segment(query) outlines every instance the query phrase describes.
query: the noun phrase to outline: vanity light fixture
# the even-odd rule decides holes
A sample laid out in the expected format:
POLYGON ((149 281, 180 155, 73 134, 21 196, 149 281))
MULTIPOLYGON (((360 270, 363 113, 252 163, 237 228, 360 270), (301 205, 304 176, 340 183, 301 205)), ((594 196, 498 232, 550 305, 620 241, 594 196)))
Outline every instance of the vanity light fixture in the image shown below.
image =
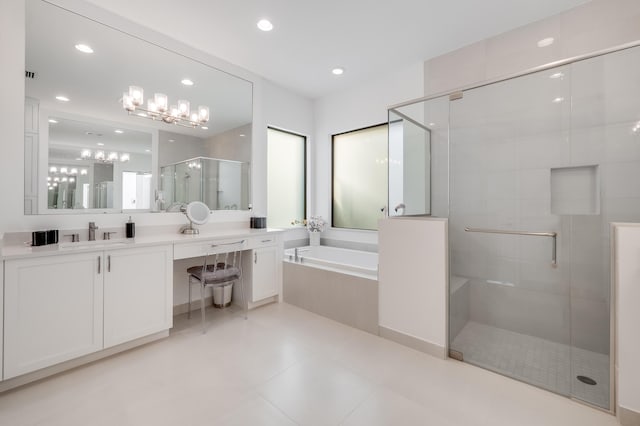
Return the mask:
POLYGON ((63 95, 59 95, 54 98, 57 100, 63 102, 69 102, 70 100, 69 98, 63 95))
POLYGON ((267 32, 271 31, 274 27, 272 23, 267 19, 262 19, 257 22, 257 27, 261 30, 265 32, 267 32))
POLYGON ((98 151, 96 151, 94 155, 94 159, 100 161, 104 161, 105 159, 105 152, 100 150, 98 151))
POLYGON ((89 46, 85 44, 79 43, 80 44, 76 44, 75 47, 77 50, 81 52, 90 54, 94 52, 92 48, 89 46))
POLYGON ((117 161, 119 157, 119 154, 116 152, 110 152, 108 156, 108 160, 111 161, 117 161))
POLYGON ((83 159, 87 159, 91 158, 92 154, 90 150, 86 149, 85 149, 81 151, 81 158, 83 159))
POLYGON ((167 95, 160 93, 156 93, 153 99, 149 99, 146 108, 143 107, 144 103, 143 88, 136 86, 129 86, 129 92, 123 93, 122 102, 122 106, 130 115, 135 113, 136 115, 154 120, 160 120, 168 124, 174 124, 184 127, 197 128, 208 122, 210 118, 210 112, 209 107, 204 105, 198 106, 197 111, 191 111, 189 101, 185 100, 178 100, 176 105, 169 106, 167 95))
POLYGON ((80 175, 86 175, 88 174, 88 170, 86 169, 81 169, 80 171, 80 175))
POLYGON ((53 166, 51 167, 50 167, 49 171, 52 173, 56 173, 58 169, 56 168, 58 167, 53 166))

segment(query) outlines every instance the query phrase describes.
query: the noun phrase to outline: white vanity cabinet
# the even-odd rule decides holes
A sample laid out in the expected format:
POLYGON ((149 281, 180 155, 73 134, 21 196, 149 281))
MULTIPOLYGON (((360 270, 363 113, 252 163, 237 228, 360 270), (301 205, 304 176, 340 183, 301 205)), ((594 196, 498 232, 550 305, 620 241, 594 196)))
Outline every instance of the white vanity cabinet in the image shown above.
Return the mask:
POLYGON ((269 237, 265 238, 254 238, 251 244, 253 248, 252 269, 252 284, 251 301, 256 302, 279 294, 278 276, 279 254, 280 250, 277 241, 275 237, 269 237))
POLYGON ((105 251, 104 298, 104 347, 106 348, 152 334, 172 327, 173 291, 173 246, 169 244, 149 247, 105 251))
POLYGON ((166 244, 146 247, 116 249, 69 254, 59 254, 5 261, 4 380, 8 379, 169 329, 172 325, 172 305, 173 245, 166 244))
POLYGON ((102 252, 90 252, 11 260, 5 260, 4 329, 4 380, 100 350, 103 346, 103 272, 100 268, 102 252))

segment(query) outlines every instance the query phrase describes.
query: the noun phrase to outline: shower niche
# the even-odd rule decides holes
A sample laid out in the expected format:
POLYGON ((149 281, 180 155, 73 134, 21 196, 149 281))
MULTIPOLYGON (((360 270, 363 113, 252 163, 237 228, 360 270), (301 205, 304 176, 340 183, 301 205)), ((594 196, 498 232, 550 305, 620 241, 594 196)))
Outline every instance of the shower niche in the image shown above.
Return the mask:
POLYGON ((250 172, 249 163, 205 157, 198 157, 160 167, 160 197, 163 209, 170 211, 181 205, 194 201, 202 201, 212 210, 247 210, 249 206, 249 198, 250 172))
POLYGON ((449 254, 449 348, 456 357, 467 362, 607 410, 612 410, 613 370, 611 248, 610 223, 615 222, 640 222, 640 123, 636 112, 640 110, 640 98, 628 95, 640 91, 640 47, 632 47, 458 92, 452 95, 418 100, 390 108, 389 121, 406 120, 419 129, 428 128, 430 151, 430 209, 433 216, 448 218, 449 254))

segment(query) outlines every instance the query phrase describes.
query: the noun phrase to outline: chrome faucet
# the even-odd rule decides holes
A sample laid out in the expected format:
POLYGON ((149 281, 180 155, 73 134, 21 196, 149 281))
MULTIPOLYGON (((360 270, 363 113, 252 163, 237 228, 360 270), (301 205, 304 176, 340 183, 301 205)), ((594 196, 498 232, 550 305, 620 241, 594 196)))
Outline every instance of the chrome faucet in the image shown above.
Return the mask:
POLYGON ((95 226, 95 222, 89 222, 89 235, 88 240, 91 241, 95 241, 95 230, 100 228, 96 227, 98 226, 95 226))

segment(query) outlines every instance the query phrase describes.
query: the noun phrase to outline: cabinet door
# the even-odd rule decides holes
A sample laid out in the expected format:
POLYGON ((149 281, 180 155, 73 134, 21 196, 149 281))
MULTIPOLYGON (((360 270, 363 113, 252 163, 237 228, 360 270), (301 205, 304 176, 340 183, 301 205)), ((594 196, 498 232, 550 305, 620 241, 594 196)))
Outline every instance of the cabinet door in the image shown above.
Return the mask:
POLYGON ((105 251, 104 316, 104 338, 105 348, 120 344, 128 341, 171 328, 172 324, 173 295, 172 290, 173 268, 172 245, 160 245, 162 246, 105 251))
POLYGON ((253 253, 254 258, 252 276, 252 303, 278 294, 278 290, 276 273, 277 271, 277 246, 254 249, 253 253))
POLYGON ((10 378, 94 352, 102 349, 103 337, 103 301, 102 272, 98 269, 102 253, 85 253, 69 255, 59 255, 29 259, 5 260, 4 380, 10 378))

